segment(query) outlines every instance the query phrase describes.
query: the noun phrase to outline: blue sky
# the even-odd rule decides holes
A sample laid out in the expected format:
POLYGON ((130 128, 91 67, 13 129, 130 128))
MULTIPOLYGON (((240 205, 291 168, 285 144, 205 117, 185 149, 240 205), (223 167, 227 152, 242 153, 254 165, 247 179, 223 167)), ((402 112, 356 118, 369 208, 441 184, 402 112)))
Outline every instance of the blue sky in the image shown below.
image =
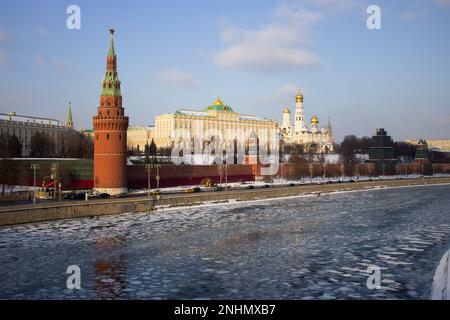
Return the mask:
POLYGON ((450 138, 450 0, 406 0, 384 1, 346 0, 263 1, 257 0, 124 1, 120 0, 71 1, 53 0, 27 1, 0 1, 0 111, 65 119, 68 100, 72 101, 75 126, 89 129, 98 104, 108 45, 108 28, 113 27, 117 30, 115 40, 124 104, 132 125, 153 124, 155 115, 181 108, 202 109, 218 96, 238 112, 281 120, 281 110, 288 105, 293 109, 295 89, 301 87, 305 96, 305 111, 308 118, 317 113, 323 125, 330 116, 338 142, 347 134, 372 135, 376 127, 385 127, 395 139, 424 138, 450 138), (81 30, 67 30, 66 25, 66 7, 76 3, 81 9, 81 30), (366 26, 368 4, 380 5, 382 30, 368 30, 366 26))

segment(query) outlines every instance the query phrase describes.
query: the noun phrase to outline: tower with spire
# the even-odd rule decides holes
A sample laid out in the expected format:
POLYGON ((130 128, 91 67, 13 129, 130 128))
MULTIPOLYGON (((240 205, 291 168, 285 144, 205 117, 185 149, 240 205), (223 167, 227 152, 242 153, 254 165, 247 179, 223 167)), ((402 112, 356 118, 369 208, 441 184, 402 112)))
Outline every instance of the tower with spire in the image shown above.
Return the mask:
POLYGON ((303 95, 300 90, 300 89, 297 90, 296 99, 295 110, 294 131, 295 133, 299 133, 305 130, 304 112, 303 103, 303 95))
POLYGON ((100 103, 97 110, 97 115, 93 117, 94 137, 94 190, 111 194, 119 194, 127 192, 127 178, 126 155, 128 118, 124 113, 124 109, 122 106, 121 83, 119 80, 117 70, 117 57, 115 53, 114 42, 114 29, 110 29, 110 41, 109 50, 107 58, 105 78, 102 83, 102 92, 100 98, 100 103))
POLYGON ((74 125, 72 115, 72 111, 71 102, 69 102, 68 109, 68 113, 67 117, 66 126, 71 129, 75 128, 74 127, 74 125))

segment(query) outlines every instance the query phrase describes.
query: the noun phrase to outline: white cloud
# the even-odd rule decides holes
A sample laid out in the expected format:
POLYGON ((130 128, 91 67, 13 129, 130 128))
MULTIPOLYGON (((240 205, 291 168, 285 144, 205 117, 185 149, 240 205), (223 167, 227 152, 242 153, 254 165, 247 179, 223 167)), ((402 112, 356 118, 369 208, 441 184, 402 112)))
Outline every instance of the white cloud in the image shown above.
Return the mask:
POLYGON ((275 96, 285 98, 286 96, 289 97, 294 97, 299 87, 298 85, 290 84, 286 84, 279 87, 275 90, 275 96))
POLYGON ((5 54, 1 51, 0 52, 0 65, 7 64, 8 62, 8 60, 5 54))
POLYGON ((9 33, 7 33, 0 25, 0 44, 2 44, 10 42, 12 39, 9 33))
POLYGON ((58 59, 54 59, 51 61, 51 65, 56 69, 59 71, 63 71, 64 70, 66 66, 64 62, 62 60, 58 59))
POLYGON ((429 17, 428 13, 424 12, 408 11, 401 14, 401 18, 405 20, 410 20, 425 19, 429 17))
POLYGON ((323 15, 315 12, 309 11, 300 6, 295 3, 286 3, 280 4, 276 10, 276 22, 253 30, 234 27, 227 27, 221 33, 221 40, 226 46, 224 50, 216 53, 213 57, 215 63, 224 68, 263 71, 279 71, 295 69, 307 66, 316 65, 319 63, 319 58, 313 53, 302 47, 308 43, 312 30, 312 25, 317 22, 323 19, 323 15))
POLYGON ((35 55, 35 53, 32 57, 34 62, 38 65, 42 66, 43 64, 44 66, 44 61, 42 57, 38 55, 35 55))
POLYGON ((445 6, 450 8, 450 0, 435 0, 436 3, 440 5, 445 6))
POLYGON ((166 84, 168 84, 186 88, 194 88, 198 87, 198 83, 193 77, 191 74, 186 72, 175 69, 171 69, 164 72, 160 75, 160 81, 166 84))
POLYGON ((37 28, 36 26, 36 32, 39 33, 37 34, 43 38, 47 38, 49 36, 49 32, 47 28, 42 26, 38 26, 37 28))
MULTIPOLYGON (((295 102, 295 96, 298 89, 300 88, 299 85, 289 83, 280 86, 271 91, 264 95, 259 96, 257 102, 258 105, 269 109, 278 108, 281 113, 282 108, 288 106, 292 108, 295 102)), ((274 113, 278 114, 278 111, 274 113)))

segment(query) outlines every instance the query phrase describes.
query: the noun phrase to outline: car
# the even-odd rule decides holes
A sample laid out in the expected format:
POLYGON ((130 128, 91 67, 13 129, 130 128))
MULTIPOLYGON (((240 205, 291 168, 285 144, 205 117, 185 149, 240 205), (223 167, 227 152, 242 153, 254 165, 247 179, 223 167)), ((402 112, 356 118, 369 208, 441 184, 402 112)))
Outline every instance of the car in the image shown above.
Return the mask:
POLYGON ((162 192, 158 189, 159 190, 155 190, 150 193, 152 195, 160 195, 161 193, 162 192))
POLYGON ((193 192, 201 192, 201 188, 199 187, 194 187, 193 190, 193 192))
POLYGON ((213 191, 223 191, 224 189, 224 188, 220 186, 217 186, 213 188, 213 191))
POLYGON ((265 184, 264 186, 263 184, 263 188, 270 188, 270 185, 269 184, 265 184))
POLYGON ((192 188, 188 188, 190 189, 184 189, 183 192, 186 193, 193 193, 194 192, 192 188))
POLYGON ((245 188, 247 189, 252 189, 256 188, 252 185, 250 185, 245 188))
POLYGON ((79 193, 73 192, 71 193, 69 193, 64 196, 64 199, 71 200, 84 200, 86 196, 86 193, 82 192, 77 192, 79 193))
POLYGON ((97 193, 99 194, 95 194, 95 197, 99 199, 105 199, 110 198, 110 194, 106 193, 97 193))
POLYGON ((290 183, 289 186, 292 187, 297 186, 293 183, 290 183))

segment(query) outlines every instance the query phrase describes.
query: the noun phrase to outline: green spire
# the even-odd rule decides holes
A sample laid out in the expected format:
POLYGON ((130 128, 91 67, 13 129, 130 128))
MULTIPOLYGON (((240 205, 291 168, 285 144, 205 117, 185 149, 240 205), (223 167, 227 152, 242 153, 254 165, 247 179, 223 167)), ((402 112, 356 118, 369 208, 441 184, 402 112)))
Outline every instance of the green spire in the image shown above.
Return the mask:
POLYGON ((112 56, 111 57, 115 56, 114 44, 113 37, 115 30, 111 28, 110 30, 109 30, 111 34, 110 39, 110 45, 109 49, 108 56, 112 56))
POLYGON ((110 46, 107 59, 107 65, 105 77, 103 81, 102 96, 121 96, 120 87, 120 83, 117 72, 116 57, 114 47, 113 37, 115 30, 110 28, 110 46))
POLYGON ((66 124, 68 127, 73 128, 73 120, 72 115, 71 102, 69 102, 68 111, 67 121, 66 124))

